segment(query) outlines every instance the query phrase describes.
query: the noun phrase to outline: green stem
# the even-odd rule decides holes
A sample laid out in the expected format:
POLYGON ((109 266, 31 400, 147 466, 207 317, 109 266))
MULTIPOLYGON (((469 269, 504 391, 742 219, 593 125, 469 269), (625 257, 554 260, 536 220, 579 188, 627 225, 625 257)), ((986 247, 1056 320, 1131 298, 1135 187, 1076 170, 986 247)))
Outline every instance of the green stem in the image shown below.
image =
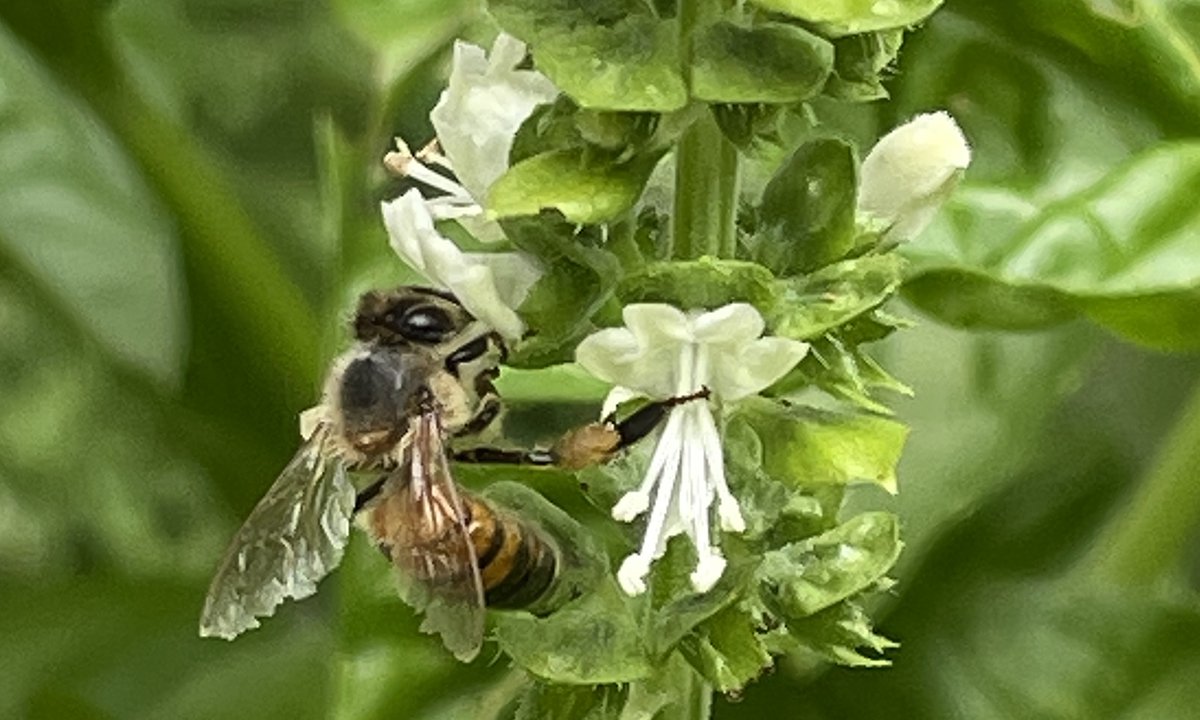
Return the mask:
POLYGON ((1177 564, 1181 553, 1191 539, 1200 520, 1200 384, 1195 389, 1146 476, 1125 509, 1101 535, 1084 567, 1102 582, 1127 586, 1153 584, 1177 564))
MULTIPOLYGON (((670 257, 677 259, 693 259, 706 255, 731 259, 736 253, 736 217, 738 186, 738 157, 736 149, 723 135, 710 113, 706 113, 684 132, 676 148, 675 194, 672 221, 672 246, 670 257)), ((696 28, 725 12, 727 3, 723 0, 681 0, 679 14, 681 47, 688 47, 691 35, 696 28)), ((683 67, 686 75, 690 69, 690 61, 683 67)))
POLYGON ((686 696, 687 708, 687 717, 696 720, 705 720, 711 717, 711 708, 713 691, 711 686, 697 674, 693 672, 686 696))

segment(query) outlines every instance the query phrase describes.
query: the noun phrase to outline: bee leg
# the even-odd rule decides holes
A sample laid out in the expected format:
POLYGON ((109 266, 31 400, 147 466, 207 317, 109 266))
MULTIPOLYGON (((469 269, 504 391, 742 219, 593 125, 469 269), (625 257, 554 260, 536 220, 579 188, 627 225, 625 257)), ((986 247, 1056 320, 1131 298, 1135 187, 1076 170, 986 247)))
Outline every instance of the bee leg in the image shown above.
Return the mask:
POLYGON ((699 391, 686 395, 673 397, 651 403, 639 409, 623 421, 617 422, 613 414, 603 419, 603 424, 612 428, 619 435, 619 440, 611 452, 616 452, 632 445, 642 439, 655 429, 665 418, 671 408, 696 400, 707 399, 710 395, 710 390, 703 386, 699 391))
POLYGON ((491 447, 477 447, 453 453, 452 459, 459 462, 487 464, 525 465, 540 466, 550 466, 556 464, 556 459, 551 452, 543 450, 504 449, 491 447))
POLYGON ((372 500, 379 494, 387 477, 386 474, 357 493, 354 508, 354 515, 359 512, 372 500))
POLYGON ((611 416, 597 423, 592 423, 569 431, 549 450, 514 450, 486 447, 472 448, 454 453, 452 457, 457 462, 538 466, 554 466, 573 471, 605 462, 614 454, 642 439, 661 423, 671 408, 684 403, 709 398, 710 392, 706 387, 694 393, 653 402, 639 409, 623 421, 618 422, 611 416))

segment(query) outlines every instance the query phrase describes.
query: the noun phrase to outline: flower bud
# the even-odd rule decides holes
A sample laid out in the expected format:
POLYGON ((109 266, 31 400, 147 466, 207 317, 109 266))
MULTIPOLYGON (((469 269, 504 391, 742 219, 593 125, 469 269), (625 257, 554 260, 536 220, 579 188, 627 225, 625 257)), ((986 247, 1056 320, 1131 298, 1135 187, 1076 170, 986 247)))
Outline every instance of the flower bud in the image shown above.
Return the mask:
POLYGON ((917 116, 881 138, 871 150, 862 164, 857 203, 858 214, 869 222, 886 228, 884 237, 894 242, 903 242, 913 239, 930 223, 942 203, 953 190, 970 160, 970 148, 959 126, 947 112, 940 111, 917 116))

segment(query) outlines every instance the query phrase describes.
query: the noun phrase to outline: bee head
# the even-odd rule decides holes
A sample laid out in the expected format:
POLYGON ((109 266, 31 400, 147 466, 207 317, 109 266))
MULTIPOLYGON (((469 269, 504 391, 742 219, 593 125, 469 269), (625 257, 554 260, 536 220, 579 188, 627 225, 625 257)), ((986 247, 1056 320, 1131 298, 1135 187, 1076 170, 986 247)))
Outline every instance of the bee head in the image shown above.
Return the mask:
POLYGON ((475 320, 450 293, 430 288, 405 286, 389 291, 369 291, 361 295, 353 321, 353 331, 357 340, 365 342, 377 342, 383 345, 413 345, 436 346, 456 336, 475 320))

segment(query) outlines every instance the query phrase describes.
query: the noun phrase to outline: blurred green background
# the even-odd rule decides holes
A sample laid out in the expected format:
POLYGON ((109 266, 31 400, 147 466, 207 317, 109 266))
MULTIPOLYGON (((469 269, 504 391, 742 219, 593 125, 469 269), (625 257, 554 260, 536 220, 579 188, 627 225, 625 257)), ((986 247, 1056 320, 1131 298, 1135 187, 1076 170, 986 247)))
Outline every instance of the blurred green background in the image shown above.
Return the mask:
MULTIPOLYGON (((520 683, 494 655, 462 668, 415 631, 411 616, 380 582, 353 579, 378 576, 376 557, 355 547, 343 570, 312 600, 284 607, 265 627, 230 644, 196 637, 196 623, 206 584, 225 543, 296 446, 296 414, 315 399, 323 363, 343 343, 342 324, 356 291, 409 278, 387 251, 376 207, 387 186, 377 163, 395 133, 419 144, 432 135, 426 115, 440 92, 453 37, 490 38, 476 3, 456 0, 6 0, 0 8, 0 718, 355 718, 473 717, 496 711, 520 683)), ((917 392, 896 405, 913 430, 896 499, 871 494, 859 502, 893 507, 904 519, 906 544, 893 593, 877 607, 882 632, 902 642, 890 670, 832 670, 784 661, 739 701, 718 700, 716 716, 830 718, 1191 718, 1200 706, 1200 622, 1195 593, 1200 574, 1196 541, 1169 538, 1181 576, 1142 587, 1092 579, 1110 518, 1125 510, 1192 391, 1200 364, 1194 356, 1145 351, 1080 320, 1031 333, 966 332, 900 307, 920 323, 878 349, 884 364, 917 392)), ((1200 135, 1200 3, 1188 0, 954 0, 910 36, 884 102, 853 108, 854 130, 866 141, 917 111, 948 107, 974 142, 976 158, 967 182, 1046 204, 1098 179, 1123 159, 1158 143, 1200 135)), ((930 243, 963 226, 964 204, 954 226, 936 225, 930 243)), ((528 399, 515 382, 510 389, 518 414, 528 399)), ((1180 212, 1195 212, 1200 183, 1180 212)))

